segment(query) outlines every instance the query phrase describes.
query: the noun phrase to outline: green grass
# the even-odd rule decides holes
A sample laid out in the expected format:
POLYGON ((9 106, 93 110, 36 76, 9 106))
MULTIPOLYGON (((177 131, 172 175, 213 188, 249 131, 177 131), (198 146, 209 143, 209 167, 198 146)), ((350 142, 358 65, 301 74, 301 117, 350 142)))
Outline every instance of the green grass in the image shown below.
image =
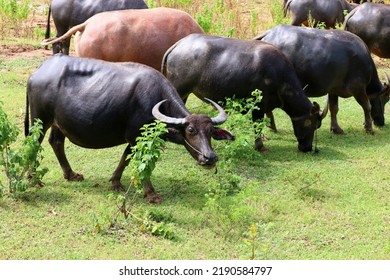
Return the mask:
MULTIPOLYGON (((366 135, 363 126, 363 111, 353 98, 340 99, 339 124, 348 133, 342 137, 329 133, 330 118, 326 118, 318 132, 318 154, 298 152, 290 120, 282 110, 274 110, 278 132, 265 131, 270 140, 265 143, 270 152, 261 154, 254 150, 251 135, 245 127, 231 127, 229 120, 222 126, 231 129, 237 136, 236 142, 212 142, 220 160, 217 169, 205 170, 198 166, 183 147, 168 143, 151 177, 156 190, 165 200, 159 205, 149 205, 141 196, 137 198, 132 211, 141 218, 150 212, 164 220, 165 227, 173 231, 175 238, 171 240, 142 231, 139 222, 133 219, 126 220, 119 214, 115 225, 104 233, 96 233, 96 218, 107 224, 105 217, 112 219, 118 214, 114 202, 107 197, 111 193, 108 181, 119 160, 125 146, 99 150, 87 150, 66 142, 66 151, 73 169, 84 174, 85 181, 69 183, 62 178, 62 172, 46 137, 43 144, 44 154, 43 166, 49 168, 49 172, 44 176, 44 188, 32 188, 15 196, 7 196, 0 200, 0 259, 247 259, 253 257, 247 238, 254 232, 256 236, 250 241, 255 244, 254 258, 260 259, 390 259, 390 174, 390 131, 389 124, 382 128, 375 128, 376 135, 366 135)), ((44 58, 40 57, 11 59, 0 56, 0 98, 10 119, 22 130, 25 106, 25 86, 29 74, 37 68, 44 58)), ((210 108, 191 95, 188 104, 189 110, 211 113, 210 108)), ((384 70, 390 73, 390 63, 382 60, 378 63, 382 80, 384 70)), ((125 169, 123 183, 130 183, 129 169, 125 169)), ((314 99, 323 106, 325 98, 314 99)), ((388 118, 390 111, 389 104, 385 110, 388 118)), ((0 181, 5 178, 0 171, 0 181)))

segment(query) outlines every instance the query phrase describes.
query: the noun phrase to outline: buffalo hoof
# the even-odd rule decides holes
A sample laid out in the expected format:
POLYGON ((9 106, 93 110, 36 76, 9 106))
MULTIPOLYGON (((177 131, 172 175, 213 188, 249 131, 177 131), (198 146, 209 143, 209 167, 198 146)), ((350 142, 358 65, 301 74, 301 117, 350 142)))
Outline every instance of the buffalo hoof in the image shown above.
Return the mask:
POLYGON ((155 193, 146 193, 145 192, 144 197, 149 203, 158 204, 162 202, 163 200, 162 196, 158 195, 155 193))
POLYGON ((255 140, 255 150, 259 151, 260 152, 267 152, 270 150, 266 148, 265 148, 263 143, 263 139, 261 138, 259 138, 255 140))
POLYGON ((78 173, 72 172, 70 174, 64 175, 65 179, 69 181, 83 181, 84 179, 83 175, 78 173))
POLYGON ((272 124, 266 126, 271 130, 276 133, 277 131, 276 125, 271 123, 272 124))
POLYGON ((345 132, 339 127, 331 127, 330 131, 334 133, 334 134, 341 135, 345 135, 345 132))
POLYGON ((375 131, 372 129, 366 129, 366 133, 370 135, 375 135, 375 131))
POLYGON ((269 141, 270 139, 270 138, 263 135, 262 137, 261 135, 261 140, 264 141, 269 141))
POLYGON ((111 186, 111 190, 118 192, 124 192, 125 190, 125 189, 124 185, 120 182, 112 182, 111 186))

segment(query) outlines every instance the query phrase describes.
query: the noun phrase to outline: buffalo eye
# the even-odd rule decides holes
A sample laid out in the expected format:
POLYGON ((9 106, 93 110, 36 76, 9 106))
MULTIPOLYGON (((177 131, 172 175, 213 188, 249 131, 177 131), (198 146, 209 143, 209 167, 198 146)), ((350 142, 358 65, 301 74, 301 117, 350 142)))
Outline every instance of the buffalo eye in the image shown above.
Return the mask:
POLYGON ((187 129, 188 133, 192 135, 194 135, 196 133, 196 129, 194 127, 190 126, 188 126, 187 129))

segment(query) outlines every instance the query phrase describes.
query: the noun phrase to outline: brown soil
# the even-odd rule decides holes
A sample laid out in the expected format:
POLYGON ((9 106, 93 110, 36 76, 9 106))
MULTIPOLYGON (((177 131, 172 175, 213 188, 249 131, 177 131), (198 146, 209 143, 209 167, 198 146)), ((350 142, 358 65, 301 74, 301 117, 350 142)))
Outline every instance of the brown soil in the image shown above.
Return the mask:
POLYGON ((39 56, 44 57, 48 57, 52 55, 52 53, 51 49, 46 50, 46 49, 39 47, 35 47, 31 45, 0 45, 0 56, 4 56, 8 59, 21 58, 29 58, 39 56))

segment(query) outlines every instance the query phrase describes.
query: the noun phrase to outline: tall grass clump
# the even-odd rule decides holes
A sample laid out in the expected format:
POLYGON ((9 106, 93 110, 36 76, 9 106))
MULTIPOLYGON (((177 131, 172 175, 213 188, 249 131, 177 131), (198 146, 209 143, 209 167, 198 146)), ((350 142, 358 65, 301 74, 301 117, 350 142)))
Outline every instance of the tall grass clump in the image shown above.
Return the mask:
POLYGON ((190 14, 199 24, 203 29, 205 33, 218 36, 241 38, 249 39, 257 35, 259 12, 250 10, 251 1, 243 1, 221 0, 214 1, 208 0, 202 1, 180 0, 176 1, 170 0, 150 0, 146 2, 150 8, 159 7, 168 7, 183 10, 190 14))
POLYGON ((269 5, 270 13, 271 11, 272 21, 268 27, 269 28, 282 24, 289 24, 290 19, 289 18, 284 16, 283 5, 282 1, 271 1, 269 5))
POLYGON ((31 12, 31 6, 29 0, 0 0, 0 29, 2 36, 11 31, 16 34, 14 35, 21 36, 20 32, 25 29, 24 23, 28 18, 31 12))

